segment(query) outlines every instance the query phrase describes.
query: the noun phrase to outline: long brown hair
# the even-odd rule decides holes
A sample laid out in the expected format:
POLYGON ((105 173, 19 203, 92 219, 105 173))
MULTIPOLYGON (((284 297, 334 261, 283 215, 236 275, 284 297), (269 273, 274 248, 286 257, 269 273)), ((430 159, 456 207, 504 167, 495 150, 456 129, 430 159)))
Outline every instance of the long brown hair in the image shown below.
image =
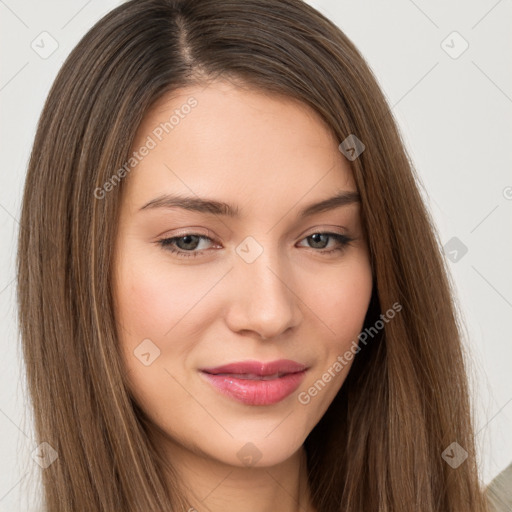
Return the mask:
POLYGON ((356 48, 339 28, 302 0, 132 0, 111 11, 84 36, 62 67, 49 94, 40 119, 27 174, 21 217, 18 259, 19 316, 25 362, 38 442, 47 442, 58 452, 58 459, 43 471, 44 500, 49 511, 156 511, 188 509, 177 481, 172 487, 163 478, 163 462, 149 440, 140 411, 130 396, 118 348, 111 285, 111 265, 123 179, 100 199, 96 193, 128 159, 137 127, 152 105, 166 93, 190 84, 205 84, 217 77, 236 80, 241 84, 298 99, 317 110, 340 142, 352 133, 365 144, 365 151, 350 163, 361 198, 362 215, 370 251, 375 286, 364 326, 370 326, 397 301, 403 309, 356 355, 351 371, 331 406, 305 441, 312 500, 319 512, 434 512, 486 511, 479 481, 465 363, 461 345, 461 329, 437 235, 419 192, 418 181, 389 108, 373 74, 356 48), (446 462, 442 453, 455 441, 469 456, 457 469, 446 462))

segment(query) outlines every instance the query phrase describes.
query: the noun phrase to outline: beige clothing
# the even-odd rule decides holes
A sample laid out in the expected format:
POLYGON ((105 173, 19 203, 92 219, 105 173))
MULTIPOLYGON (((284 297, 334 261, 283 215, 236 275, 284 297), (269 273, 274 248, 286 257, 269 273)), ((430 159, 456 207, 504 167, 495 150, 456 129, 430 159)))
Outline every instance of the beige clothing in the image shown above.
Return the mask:
POLYGON ((486 494, 488 499, 490 511, 493 512, 512 512, 512 462, 507 468, 494 478, 486 488, 486 494))

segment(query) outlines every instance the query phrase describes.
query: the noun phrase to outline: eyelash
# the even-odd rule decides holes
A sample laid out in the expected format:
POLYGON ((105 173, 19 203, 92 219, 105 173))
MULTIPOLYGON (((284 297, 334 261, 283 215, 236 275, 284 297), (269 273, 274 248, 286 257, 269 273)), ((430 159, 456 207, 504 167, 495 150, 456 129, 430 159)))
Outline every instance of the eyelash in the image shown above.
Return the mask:
MULTIPOLYGON (((199 251, 186 251, 174 248, 171 244, 177 240, 190 236, 194 236, 198 237, 202 240, 208 240, 213 241, 211 238, 206 236, 195 233, 187 233, 178 237, 166 238, 158 240, 157 243, 165 250, 184 258, 193 257, 197 257, 207 250, 199 251)), ((314 252, 318 252, 322 254, 329 254, 344 251, 355 239, 342 234, 327 232, 315 232, 302 239, 302 241, 316 234, 321 235, 326 235, 336 240, 340 245, 334 249, 326 250, 315 250, 313 247, 314 252)))

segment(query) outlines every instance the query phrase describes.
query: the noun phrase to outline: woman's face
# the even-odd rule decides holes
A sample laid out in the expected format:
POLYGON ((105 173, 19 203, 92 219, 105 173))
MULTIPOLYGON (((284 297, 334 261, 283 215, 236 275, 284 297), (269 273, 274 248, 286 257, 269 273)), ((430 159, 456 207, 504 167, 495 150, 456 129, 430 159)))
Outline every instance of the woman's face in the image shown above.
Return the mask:
POLYGON ((116 244, 114 289, 119 338, 133 397, 157 428, 166 449, 196 454, 231 465, 273 466, 295 454, 324 413, 346 379, 371 296, 372 277, 356 188, 348 163, 338 149, 339 144, 313 110, 290 99, 238 88, 228 82, 215 82, 206 87, 184 88, 158 102, 141 124, 132 150, 138 152, 126 180, 116 244), (346 197, 317 208, 311 206, 339 195, 346 197))

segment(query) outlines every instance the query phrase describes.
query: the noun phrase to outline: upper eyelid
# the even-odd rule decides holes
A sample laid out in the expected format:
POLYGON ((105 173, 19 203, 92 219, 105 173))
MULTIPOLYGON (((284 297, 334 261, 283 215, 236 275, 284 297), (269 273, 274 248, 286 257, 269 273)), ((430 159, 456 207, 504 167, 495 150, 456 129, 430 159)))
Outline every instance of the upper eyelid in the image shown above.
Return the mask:
MULTIPOLYGON (((327 226, 311 228, 302 232, 299 236, 302 238, 310 236, 316 233, 328 233, 340 235, 344 235, 349 236, 350 229, 345 226, 335 225, 325 225, 327 226), (340 234, 332 229, 340 229, 344 231, 340 234)), ((165 239, 171 239, 180 238, 189 235, 199 236, 202 237, 209 238, 215 241, 217 238, 210 229, 206 229, 207 234, 198 231, 194 231, 195 227, 192 226, 188 228, 183 228, 186 230, 181 233, 169 235, 164 234, 156 238, 160 240, 165 239)), ((204 228, 196 228, 199 230, 204 228)))

